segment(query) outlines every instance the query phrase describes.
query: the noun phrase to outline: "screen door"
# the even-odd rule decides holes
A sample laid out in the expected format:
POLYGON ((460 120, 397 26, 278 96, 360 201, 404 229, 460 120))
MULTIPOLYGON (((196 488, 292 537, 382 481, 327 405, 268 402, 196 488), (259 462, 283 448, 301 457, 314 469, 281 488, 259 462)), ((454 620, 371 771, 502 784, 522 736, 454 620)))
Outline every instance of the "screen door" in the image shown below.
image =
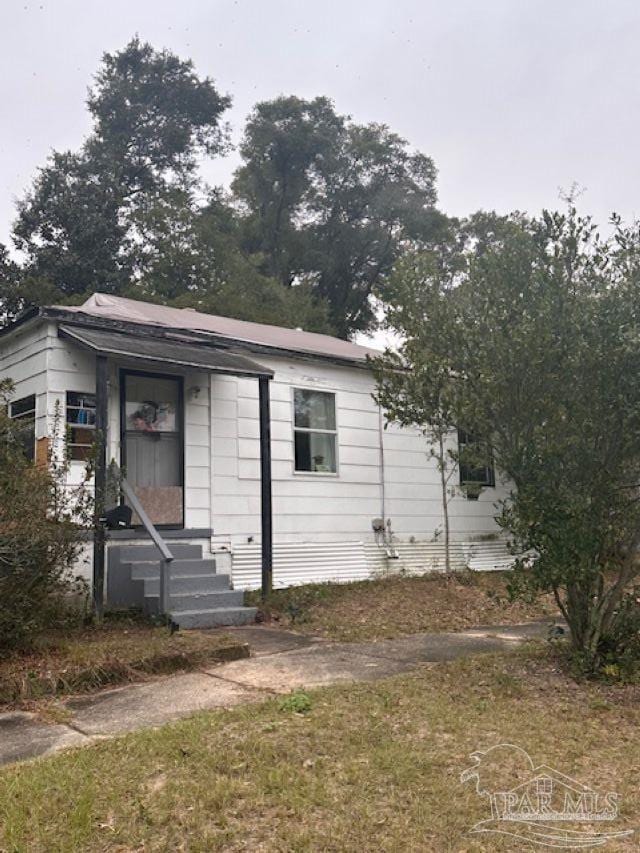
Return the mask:
MULTIPOLYGON (((184 491, 182 382, 181 378, 130 372, 122 374, 123 386, 122 426, 125 476, 135 491, 143 507, 155 525, 183 527, 183 495, 184 491)), ((141 522, 134 513, 133 524, 141 522)))

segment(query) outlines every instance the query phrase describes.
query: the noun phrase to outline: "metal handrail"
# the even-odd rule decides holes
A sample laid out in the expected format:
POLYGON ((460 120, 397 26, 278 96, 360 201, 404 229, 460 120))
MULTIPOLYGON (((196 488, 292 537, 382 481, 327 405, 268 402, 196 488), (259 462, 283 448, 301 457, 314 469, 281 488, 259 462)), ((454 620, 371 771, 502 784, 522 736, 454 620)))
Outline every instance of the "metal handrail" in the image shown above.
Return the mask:
POLYGON ((169 615, 169 592, 171 576, 170 565, 174 558, 168 546, 147 514, 135 492, 116 464, 111 464, 119 476, 120 489, 127 499, 132 509, 138 516, 143 526, 158 549, 161 555, 160 566, 160 576, 159 607, 161 615, 169 615))

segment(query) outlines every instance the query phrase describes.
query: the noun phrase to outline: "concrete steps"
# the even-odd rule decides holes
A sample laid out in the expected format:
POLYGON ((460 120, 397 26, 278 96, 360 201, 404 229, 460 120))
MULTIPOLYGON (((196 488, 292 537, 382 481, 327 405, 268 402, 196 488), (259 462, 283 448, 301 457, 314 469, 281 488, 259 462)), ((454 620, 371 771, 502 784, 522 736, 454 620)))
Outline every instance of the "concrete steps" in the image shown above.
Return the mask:
POLYGON ((214 626, 239 626, 248 624, 254 621, 257 611, 256 607, 229 607, 213 608, 209 610, 196 610, 176 611, 172 612, 172 617, 181 628, 205 628, 214 626))
MULTIPOLYGON (((220 591, 229 591, 228 576, 222 575, 182 574, 175 576, 172 570, 170 589, 170 594, 193 593, 191 594, 214 593, 220 591)), ((152 577, 145 580, 145 595, 159 595, 160 581, 159 577, 152 577)))
MULTIPOLYGON (((171 619, 181 628, 204 628, 229 625, 244 625, 255 621, 256 608, 243 607, 243 592, 231 589, 229 576, 216 573, 215 559, 203 558, 201 545, 169 544, 175 558, 170 566, 169 603, 171 619)), ((140 607, 146 615, 157 615, 160 610, 160 562, 157 550, 154 546, 111 546, 109 559, 108 584, 109 602, 118 606, 131 606, 140 607)))
MULTIPOLYGON (((196 592, 176 593, 170 588, 169 603, 172 615, 176 612, 198 610, 211 610, 219 608, 236 607, 242 607, 244 595, 242 591, 236 591, 228 589, 209 592, 196 592)), ((159 598, 158 594, 145 595, 145 612, 151 615, 159 613, 159 598)))
MULTIPOLYGON (((190 558, 192 559, 174 559, 171 565, 171 576, 176 577, 200 575, 203 576, 216 576, 216 564, 214 559, 190 558)), ((129 562, 131 569, 131 577, 136 580, 143 580, 159 578, 159 560, 153 561, 129 562)), ((229 576, 223 575, 221 576, 226 578, 229 576)))

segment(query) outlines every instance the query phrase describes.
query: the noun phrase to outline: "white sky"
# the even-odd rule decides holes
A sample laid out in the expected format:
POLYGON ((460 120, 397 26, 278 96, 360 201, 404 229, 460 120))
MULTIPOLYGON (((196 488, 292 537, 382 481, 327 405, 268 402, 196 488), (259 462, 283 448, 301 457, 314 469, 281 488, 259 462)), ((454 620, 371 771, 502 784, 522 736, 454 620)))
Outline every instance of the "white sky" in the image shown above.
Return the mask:
MULTIPOLYGON (((640 127, 640 3, 636 0, 437 0, 324 0, 314 3, 288 0, 1 0, 0 5, 0 241, 7 241, 15 203, 51 149, 77 148, 90 126, 83 99, 103 51, 122 48, 133 34, 193 59, 199 74, 213 76, 222 91, 232 94, 235 106, 227 113, 237 140, 245 116, 256 101, 290 93, 305 97, 332 96, 339 111, 352 114, 357 121, 383 121, 433 158, 439 170, 439 204, 445 212, 461 215, 480 209, 535 211, 558 204, 558 191, 576 182, 586 189, 580 205, 604 223, 612 209, 631 219, 639 211, 638 131, 640 127)), ((237 161, 234 154, 207 167, 208 179, 226 184, 237 161)))

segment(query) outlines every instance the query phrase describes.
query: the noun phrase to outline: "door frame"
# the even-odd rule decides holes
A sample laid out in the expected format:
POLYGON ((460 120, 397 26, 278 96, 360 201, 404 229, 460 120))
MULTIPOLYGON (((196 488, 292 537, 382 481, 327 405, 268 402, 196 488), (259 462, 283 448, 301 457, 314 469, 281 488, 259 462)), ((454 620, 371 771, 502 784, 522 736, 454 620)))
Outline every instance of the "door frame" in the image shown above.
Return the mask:
MULTIPOLYGON (((127 477, 126 458, 126 376, 134 376, 172 380, 178 383, 178 400, 179 414, 177 418, 179 442, 179 462, 182 484, 182 523, 154 525, 159 529, 185 530, 186 497, 185 466, 185 418, 184 377, 180 374, 171 374, 125 368, 120 368, 119 373, 120 440, 120 466, 127 477)), ((140 529, 143 525, 135 525, 133 529, 140 529)), ((124 498, 121 494, 120 502, 124 504, 124 498)))

